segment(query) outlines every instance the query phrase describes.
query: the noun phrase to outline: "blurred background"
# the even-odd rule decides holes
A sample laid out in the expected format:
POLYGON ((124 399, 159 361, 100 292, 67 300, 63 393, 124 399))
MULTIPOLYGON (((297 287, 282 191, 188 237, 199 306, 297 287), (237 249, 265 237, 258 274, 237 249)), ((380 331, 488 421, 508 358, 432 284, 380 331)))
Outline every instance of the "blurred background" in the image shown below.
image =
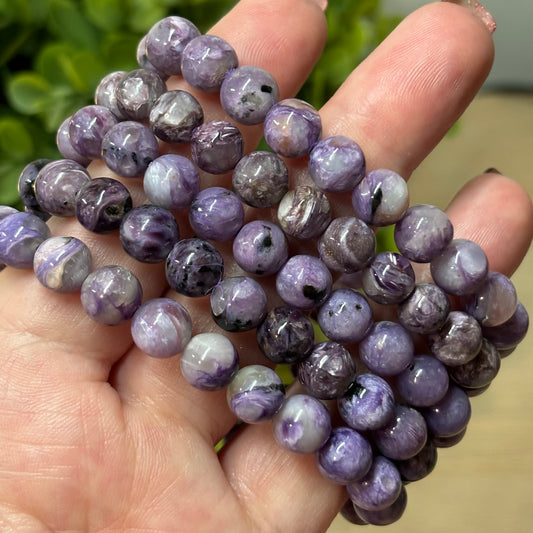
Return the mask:
MULTIPOLYGON (((0 204, 17 205, 16 182, 25 163, 40 157, 58 158, 54 134, 62 120, 80 107, 93 102, 94 89, 101 77, 114 70, 136 69, 135 53, 138 42, 155 21, 172 12, 192 19, 203 32, 236 2, 232 0, 0 0, 0 204)), ((503 360, 501 373, 485 394, 472 400, 473 416, 464 439, 454 448, 440 450, 438 465, 430 477, 408 486, 409 503, 401 522, 387 527, 389 532, 414 533, 501 533, 530 533, 533 529, 533 509, 530 501, 533 490, 533 396, 531 384, 533 340, 531 334, 512 355, 503 360)), ((469 109, 410 179, 412 203, 431 203, 444 208, 464 182, 492 166, 523 184, 533 198, 533 57, 533 0, 485 0, 497 20, 496 59, 492 73, 469 109)), ((371 52, 405 15, 425 3, 419 0, 330 0, 328 11, 329 37, 324 55, 299 95, 319 108, 354 67, 371 52), (355 52, 347 57, 347 49, 355 52)), ((533 310, 533 255, 531 251, 513 278, 526 307, 533 310)), ((327 533, 345 533, 356 529, 339 516, 327 533)))

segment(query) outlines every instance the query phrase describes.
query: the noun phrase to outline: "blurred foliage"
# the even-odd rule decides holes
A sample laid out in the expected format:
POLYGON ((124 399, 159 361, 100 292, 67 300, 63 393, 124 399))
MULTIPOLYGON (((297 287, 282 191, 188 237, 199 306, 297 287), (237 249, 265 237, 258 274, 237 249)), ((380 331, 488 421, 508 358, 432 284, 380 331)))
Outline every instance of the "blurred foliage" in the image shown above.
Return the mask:
MULTIPOLYGON (((104 75, 115 70, 130 70, 138 67, 135 56, 138 42, 155 22, 170 14, 178 14, 190 19, 204 32, 235 4, 235 0, 0 0, 0 78, 2 85, 0 96, 0 204, 16 205, 17 201, 16 185, 20 171, 28 161, 42 157, 55 158, 60 157, 55 144, 55 132, 63 120, 82 106, 93 103, 95 87, 104 75)), ((398 23, 399 19, 381 14, 379 0, 331 0, 327 13, 329 27, 328 42, 323 55, 299 96, 319 108, 341 83, 347 75, 398 23)))

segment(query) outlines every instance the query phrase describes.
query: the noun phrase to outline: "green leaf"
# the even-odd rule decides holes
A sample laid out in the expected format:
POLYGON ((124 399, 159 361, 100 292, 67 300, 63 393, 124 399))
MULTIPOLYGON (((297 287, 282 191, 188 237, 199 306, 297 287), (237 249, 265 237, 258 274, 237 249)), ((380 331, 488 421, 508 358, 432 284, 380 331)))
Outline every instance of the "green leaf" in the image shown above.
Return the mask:
POLYGON ((33 157, 34 147, 32 137, 21 120, 15 117, 2 117, 0 120, 0 152, 3 152, 15 160, 24 160, 33 157))
POLYGON ((18 162, 11 160, 0 163, 0 204, 3 205, 17 206, 20 202, 18 194, 18 180, 22 169, 24 165, 21 166, 20 162, 18 162))
POLYGON ((106 31, 116 30, 116 29, 120 28, 124 21, 125 2, 122 0, 83 0, 83 8, 89 20, 96 26, 106 31))
POLYGON ((35 72, 20 72, 11 77, 8 81, 6 93, 9 104, 16 110, 23 114, 31 115, 45 111, 49 101, 50 85, 44 77, 35 72))
POLYGON ((119 70, 132 70, 139 67, 136 60, 136 50, 140 37, 131 33, 117 33, 113 32, 106 34, 101 46, 101 57, 107 66, 109 72, 119 70))
POLYGON ((78 47, 89 49, 95 49, 98 47, 99 37, 96 29, 78 8, 77 3, 71 0, 50 0, 50 6, 48 16, 48 27, 50 31, 61 39, 66 41, 78 47))

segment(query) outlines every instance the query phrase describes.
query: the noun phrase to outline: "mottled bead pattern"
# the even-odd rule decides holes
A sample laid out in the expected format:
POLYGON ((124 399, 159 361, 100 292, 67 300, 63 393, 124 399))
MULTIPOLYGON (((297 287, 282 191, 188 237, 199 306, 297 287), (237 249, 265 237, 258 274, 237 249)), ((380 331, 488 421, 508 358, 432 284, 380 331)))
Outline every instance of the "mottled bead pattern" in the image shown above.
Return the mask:
POLYGON ((526 334, 529 328, 529 316, 527 311, 522 303, 518 302, 517 307, 511 318, 499 326, 489 327, 483 327, 483 336, 497 347, 498 351, 512 349, 522 341, 526 334))
POLYGON ((154 71, 164 80, 168 80, 169 76, 158 69, 152 64, 148 58, 146 51, 146 43, 148 35, 146 33, 140 40, 137 47, 136 52, 136 59, 138 64, 140 68, 154 71))
POLYGON ((456 385, 450 384, 447 392, 441 400, 432 406, 423 409, 422 412, 426 421, 428 428, 433 435, 439 437, 447 437, 456 435, 466 428, 471 416, 471 406, 469 398, 463 390, 456 385))
POLYGON ((264 121, 264 136, 267 143, 277 154, 287 157, 301 157, 308 154, 319 139, 322 131, 322 125, 320 116, 315 108, 308 103, 296 98, 291 98, 280 101, 269 109, 264 121))
POLYGON ((181 371, 186 381, 196 388, 209 391, 222 389, 231 383, 239 368, 239 361, 236 349, 227 337, 218 333, 202 333, 193 336, 185 348, 180 358, 180 365, 181 371))
POLYGON ((150 111, 149 118, 151 129, 158 138, 169 143, 185 143, 191 140, 193 130, 202 124, 204 119, 203 109, 197 99, 191 93, 181 90, 174 90, 163 93, 154 103, 150 111))
POLYGON ((153 357, 162 358, 170 357, 181 353, 191 338, 192 334, 192 320, 187 310, 179 303, 169 298, 162 297, 150 300, 141 305, 132 318, 131 327, 132 338, 137 347, 145 353, 153 357))
POLYGON ((56 236, 43 241, 36 250, 34 257, 33 266, 37 279, 46 287, 54 292, 63 293, 76 292, 80 289, 85 279, 92 269, 92 257, 89 248, 80 240, 74 237, 64 236, 56 236))
MULTIPOLYGON (((0 221, 2 221, 7 216, 18 212, 18 210, 10 206, 0 205, 0 221)), ((0 260, 0 271, 1 271, 7 266, 5 263, 0 260)))
POLYGON ((35 194, 35 180, 39 172, 44 166, 53 160, 42 158, 33 161, 24 166, 19 176, 18 183, 18 195, 25 207, 33 211, 42 211, 35 194))
POLYGON ((222 256, 213 245, 199 238, 193 238, 182 240, 175 244, 168 256, 166 262, 166 278, 171 288, 177 292, 190 297, 198 297, 207 295, 222 278, 224 270, 224 264, 222 256))
POLYGON ((409 482, 417 481, 426 477, 433 471, 437 463, 438 455, 437 447, 435 445, 431 440, 428 440, 422 450, 412 457, 408 459, 399 461, 395 461, 396 466, 401 474, 402 480, 409 482))
POLYGON ((229 407, 236 416, 245 423, 253 424, 262 422, 271 419, 280 408, 285 398, 285 388, 280 377, 274 370, 262 365, 249 365, 240 369, 229 385, 227 391, 227 399, 229 407))
POLYGON ((88 166, 91 160, 91 158, 84 156, 77 151, 72 144, 70 137, 69 130, 71 116, 68 116, 60 125, 56 134, 56 145, 61 155, 66 159, 74 160, 84 166, 88 166))
POLYGON ((247 65, 236 68, 227 73, 220 87, 220 101, 223 108, 229 116, 239 123, 247 125, 259 124, 264 121, 268 112, 279 99, 279 87, 271 74, 261 68, 247 65))
POLYGON ((354 506, 356 512, 363 523, 379 526, 386 526, 398 521, 402 517, 407 505, 407 492, 405 486, 401 486, 400 493, 393 503, 383 509, 377 510, 370 510, 364 509, 354 506))
POLYGON ((117 325, 130 319, 141 305, 142 297, 142 288, 140 282, 131 271, 121 266, 113 265, 98 268, 90 273, 86 278, 81 287, 81 303, 88 316, 97 322, 109 325, 117 325))
POLYGON ((329 201, 327 197, 323 192, 316 188, 310 186, 302 185, 288 191, 281 200, 278 208, 277 217, 280 225, 287 234, 293 237, 301 239, 309 239, 318 237, 322 234, 331 221, 331 209, 329 201))
POLYGON ((275 439, 284 448, 295 453, 313 453, 319 450, 325 443, 329 437, 332 428, 330 414, 324 405, 314 397, 303 394, 296 394, 287 398, 274 417, 272 426, 275 439))
POLYGON ((106 107, 120 120, 127 119, 122 114, 118 107, 116 95, 116 89, 121 80, 127 73, 127 71, 115 71, 108 74, 100 81, 95 90, 95 104, 106 107))

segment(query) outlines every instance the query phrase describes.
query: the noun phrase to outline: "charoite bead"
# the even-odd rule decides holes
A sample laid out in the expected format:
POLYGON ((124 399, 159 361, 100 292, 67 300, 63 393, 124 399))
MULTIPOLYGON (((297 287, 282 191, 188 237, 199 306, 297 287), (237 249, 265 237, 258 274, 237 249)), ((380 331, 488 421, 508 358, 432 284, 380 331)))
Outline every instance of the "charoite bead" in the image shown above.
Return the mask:
POLYGON ((360 508, 354 505, 354 508, 360 519, 365 524, 369 524, 379 526, 386 526, 398 521, 402 517, 407 505, 407 492, 405 486, 402 486, 398 497, 388 506, 383 509, 377 510, 369 510, 360 508))
POLYGON ((191 338, 192 334, 192 320, 187 310, 179 303, 169 298, 162 297, 150 300, 141 305, 132 318, 131 326, 132 338, 137 347, 150 356, 160 358, 170 357, 181 353, 191 338))
POLYGON ((396 466, 401 474, 402 480, 409 482, 417 481, 426 477, 433 471, 437 463, 438 457, 437 447, 430 439, 422 449, 422 450, 414 456, 408 459, 399 461, 395 461, 396 466))
POLYGON ((18 183, 18 193, 19 197, 26 209, 46 220, 50 215, 41 208, 36 197, 35 188, 35 181, 38 174, 43 167, 53 160, 42 158, 33 161, 27 164, 22 170, 19 176, 18 183))
POLYGON ((499 326, 487 327, 483 327, 483 336, 497 347, 498 351, 513 349, 523 340, 529 328, 529 316, 527 310, 521 302, 518 302, 517 307, 511 318, 499 326))
MULTIPOLYGON (((10 215, 18 212, 18 210, 13 207, 5 205, 0 205, 0 221, 1 221, 6 217, 10 215)), ((6 264, 0 260, 0 271, 2 271, 6 266, 6 264)))
POLYGON ((71 116, 68 116, 60 125, 56 134, 56 145, 61 155, 66 159, 73 160, 84 166, 88 166, 91 161, 91 158, 84 156, 77 151, 72 144, 69 131, 71 116))
POLYGON ((281 379, 275 371, 263 365, 249 365, 239 370, 229 385, 227 391, 227 399, 229 407, 236 416, 245 423, 254 424, 271 419, 280 408, 285 398, 285 388, 281 379))
POLYGON ((95 90, 95 102, 97 105, 106 107, 120 120, 124 120, 127 118, 122 115, 117 103, 116 93, 116 89, 121 80, 127 73, 127 71, 113 71, 102 78, 95 90))
POLYGON ((441 400, 430 407, 424 408, 422 412, 427 424, 428 428, 433 435, 439 437, 448 437, 456 435, 466 428, 471 416, 471 406, 469 398, 461 388, 451 383, 447 392, 441 400))
POLYGON ((37 279, 46 287, 54 292, 63 293, 75 292, 80 289, 85 279, 92 269, 92 257, 89 248, 80 240, 74 237, 66 236, 56 236, 43 241, 36 250, 34 257, 33 266, 37 279))

